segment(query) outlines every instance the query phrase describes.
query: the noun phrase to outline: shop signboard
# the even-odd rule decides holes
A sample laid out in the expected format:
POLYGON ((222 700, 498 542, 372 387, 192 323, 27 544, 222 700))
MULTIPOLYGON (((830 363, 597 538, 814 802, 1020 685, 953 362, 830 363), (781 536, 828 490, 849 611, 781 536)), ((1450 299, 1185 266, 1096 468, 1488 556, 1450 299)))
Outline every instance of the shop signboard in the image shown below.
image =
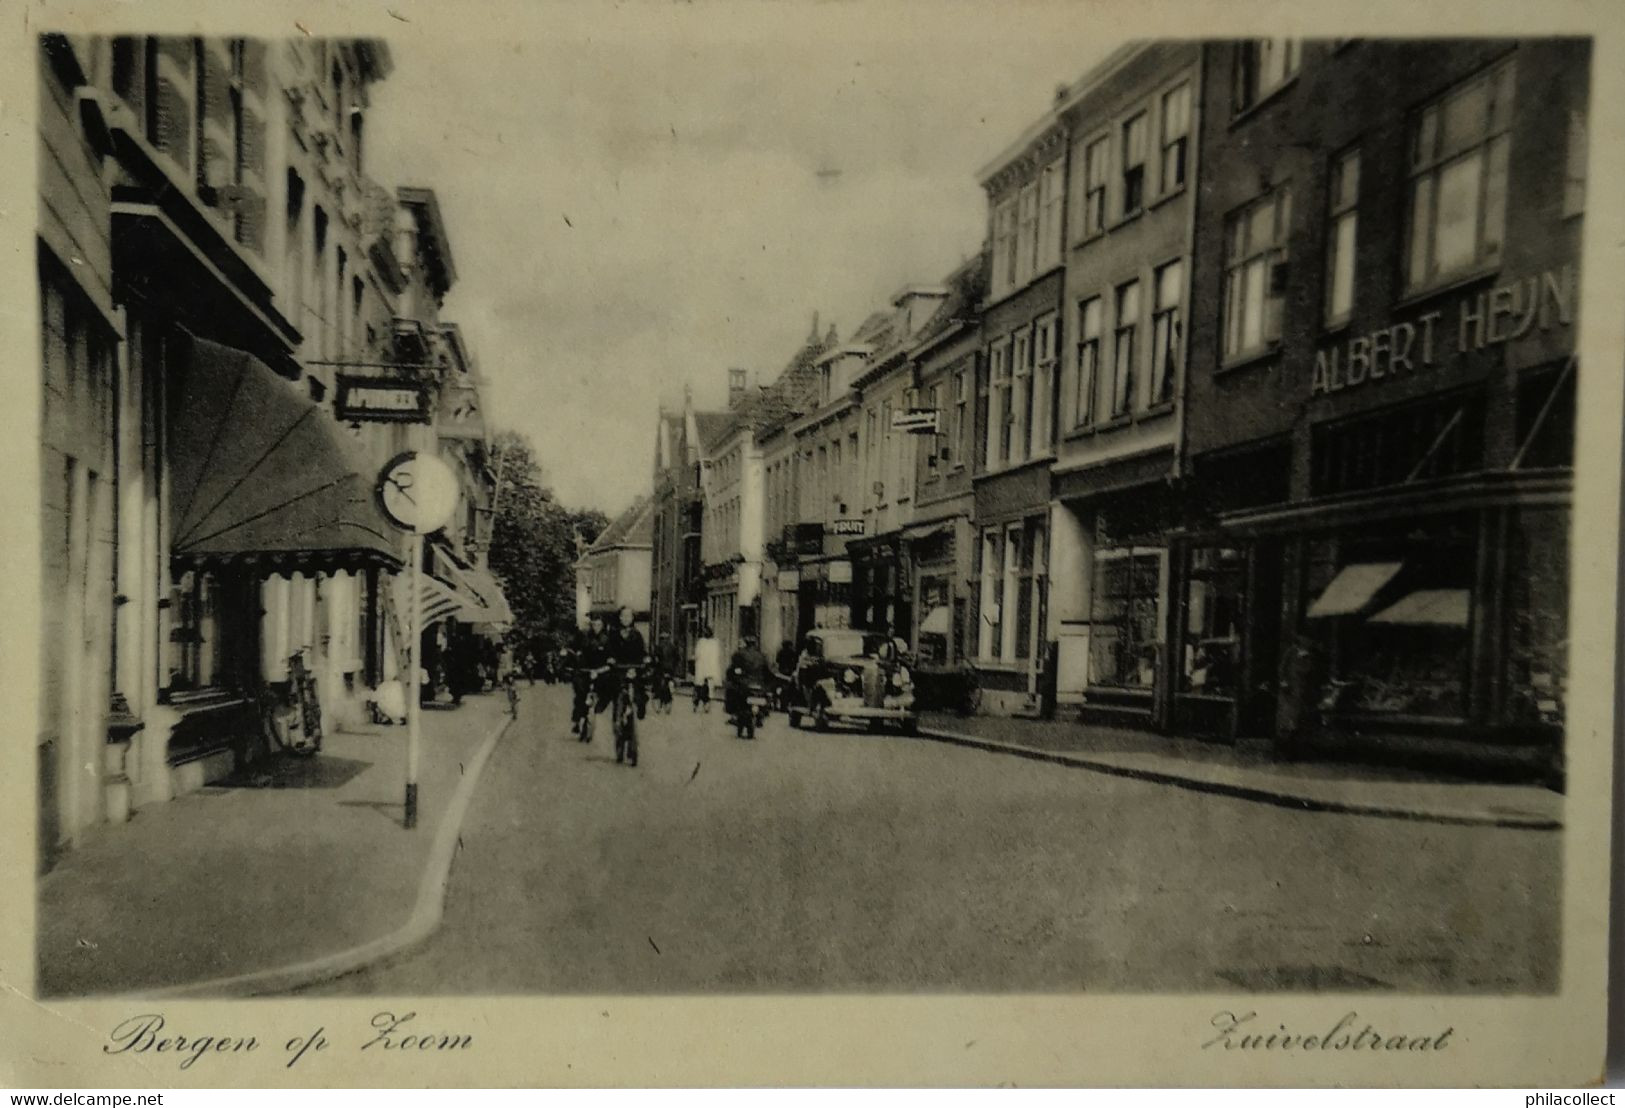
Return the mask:
POLYGON ((794 569, 779 570, 777 578, 777 586, 780 592, 792 592, 798 590, 800 574, 794 569))
POLYGON ((828 563, 828 582, 832 584, 846 584, 852 582, 852 567, 849 561, 841 560, 828 563))
POLYGON ((432 419, 432 396, 428 380, 412 377, 366 377, 339 374, 334 402, 335 417, 342 422, 387 422, 430 423, 432 419))
POLYGON ((907 408, 894 411, 892 417, 892 430, 916 434, 937 434, 939 427, 939 411, 934 408, 907 408))
POLYGON ((865 532, 865 524, 862 518, 854 519, 836 519, 831 525, 830 530, 832 534, 839 536, 862 536, 865 532))
POLYGON ((1447 309, 1432 310, 1317 351, 1310 383, 1311 398, 1437 368, 1451 358, 1522 339, 1534 332, 1572 325, 1578 282, 1575 266, 1570 265, 1465 295, 1447 309))

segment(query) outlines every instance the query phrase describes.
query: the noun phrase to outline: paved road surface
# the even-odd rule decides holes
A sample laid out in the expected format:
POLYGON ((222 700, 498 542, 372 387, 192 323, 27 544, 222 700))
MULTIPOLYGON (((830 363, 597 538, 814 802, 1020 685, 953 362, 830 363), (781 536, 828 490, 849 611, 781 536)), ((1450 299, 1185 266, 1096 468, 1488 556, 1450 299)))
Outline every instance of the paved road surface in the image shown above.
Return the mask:
POLYGON ((636 769, 615 765, 606 732, 588 747, 568 735, 563 689, 526 689, 520 720, 494 753, 465 826, 442 930, 426 945, 399 960, 309 991, 333 994, 677 993, 783 991, 1207 991, 1283 989, 1543 991, 1556 983, 1560 835, 1290 811, 898 736, 792 731, 776 716, 755 743, 734 740, 719 711, 694 715, 687 704, 643 723, 644 763, 636 769))

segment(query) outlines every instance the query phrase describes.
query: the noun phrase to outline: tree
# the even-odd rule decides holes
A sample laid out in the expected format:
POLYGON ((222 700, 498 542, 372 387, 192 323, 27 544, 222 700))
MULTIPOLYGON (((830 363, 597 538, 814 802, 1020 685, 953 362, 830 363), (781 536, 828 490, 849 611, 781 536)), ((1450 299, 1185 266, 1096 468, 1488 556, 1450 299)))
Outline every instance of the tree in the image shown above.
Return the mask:
POLYGON ((574 564, 578 556, 577 534, 590 544, 608 524, 607 516, 595 509, 572 510, 558 503, 544 483, 542 469, 529 442, 517 432, 499 432, 493 444, 493 460, 500 476, 496 517, 488 563, 501 582, 515 617, 513 633, 522 648, 538 654, 565 646, 575 628, 574 564))

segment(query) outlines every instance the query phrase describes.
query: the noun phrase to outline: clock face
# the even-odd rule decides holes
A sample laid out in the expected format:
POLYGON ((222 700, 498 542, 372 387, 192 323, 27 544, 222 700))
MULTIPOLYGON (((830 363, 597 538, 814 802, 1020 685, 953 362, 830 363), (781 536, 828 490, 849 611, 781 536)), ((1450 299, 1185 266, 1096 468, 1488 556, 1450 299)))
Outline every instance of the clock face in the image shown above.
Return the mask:
POLYGON ((450 521, 458 505, 459 491, 456 475, 448 465, 438 457, 414 451, 401 455, 386 465, 380 478, 379 493, 382 508, 393 524, 405 530, 425 534, 438 530, 450 521))

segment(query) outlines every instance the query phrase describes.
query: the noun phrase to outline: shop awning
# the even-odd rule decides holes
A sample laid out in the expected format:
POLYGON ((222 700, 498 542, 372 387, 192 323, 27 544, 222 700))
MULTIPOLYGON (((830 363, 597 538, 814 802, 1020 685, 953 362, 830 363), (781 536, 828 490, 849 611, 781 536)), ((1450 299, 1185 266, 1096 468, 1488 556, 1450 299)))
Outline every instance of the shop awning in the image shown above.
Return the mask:
POLYGON ((479 568, 457 570, 463 582, 480 601, 482 606, 480 618, 468 621, 476 623, 505 625, 513 623, 514 614, 498 581, 488 570, 479 568))
POLYGON ((400 564, 401 539, 374 501, 373 481, 330 416, 267 366, 245 352, 197 338, 178 339, 171 387, 180 399, 170 433, 171 499, 174 524, 172 554, 184 560, 253 560, 273 569, 329 570, 374 565, 392 568, 400 564))
POLYGON ((463 592, 430 575, 420 574, 421 627, 425 627, 435 622, 449 618, 464 622, 474 622, 481 612, 482 608, 463 592))
POLYGON ((1410 593, 1389 607, 1370 617, 1369 623, 1412 626, 1465 627, 1469 624, 1470 594, 1467 589, 1427 589, 1410 593))
POLYGON ((1381 589, 1397 575, 1403 564, 1398 562, 1358 563, 1343 567, 1321 595, 1310 607, 1307 613, 1308 619, 1352 614, 1366 607, 1381 589))
POLYGON ((932 608, 920 625, 920 634, 948 635, 950 628, 950 609, 945 605, 939 605, 932 608))

